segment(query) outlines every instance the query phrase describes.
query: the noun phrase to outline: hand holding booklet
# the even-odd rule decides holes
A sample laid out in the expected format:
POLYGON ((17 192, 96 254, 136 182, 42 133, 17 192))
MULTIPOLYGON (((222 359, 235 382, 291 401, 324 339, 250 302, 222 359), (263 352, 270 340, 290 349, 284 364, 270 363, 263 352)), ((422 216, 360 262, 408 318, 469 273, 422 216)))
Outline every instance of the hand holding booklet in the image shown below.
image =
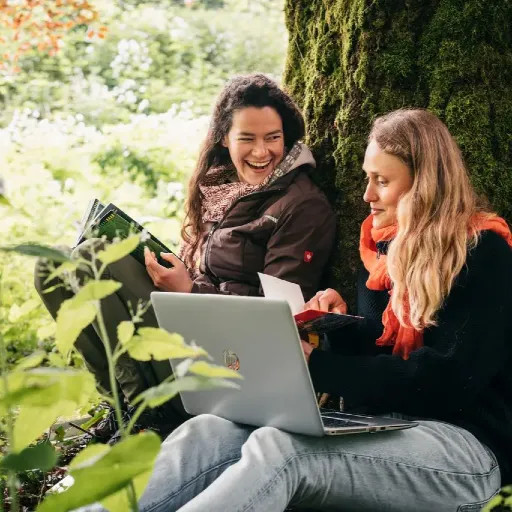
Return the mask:
MULTIPOLYGON (((111 203, 106 206, 101 203, 97 198, 90 201, 82 219, 76 245, 81 243, 91 236, 104 237, 111 241, 117 237, 123 239, 133 234, 140 233, 145 229, 118 207, 111 203)), ((171 253, 172 251, 168 248, 154 236, 147 231, 147 238, 139 244, 131 254, 135 259, 143 265, 145 265, 144 254, 144 247, 147 246, 156 256, 159 264, 168 268, 172 267, 172 264, 162 258, 160 253, 164 252, 171 253)))
POLYGON ((275 299, 287 300, 299 330, 309 333, 323 334, 361 320, 363 317, 345 314, 332 313, 311 309, 304 311, 305 301, 300 286, 296 284, 266 274, 258 273, 265 297, 275 299))

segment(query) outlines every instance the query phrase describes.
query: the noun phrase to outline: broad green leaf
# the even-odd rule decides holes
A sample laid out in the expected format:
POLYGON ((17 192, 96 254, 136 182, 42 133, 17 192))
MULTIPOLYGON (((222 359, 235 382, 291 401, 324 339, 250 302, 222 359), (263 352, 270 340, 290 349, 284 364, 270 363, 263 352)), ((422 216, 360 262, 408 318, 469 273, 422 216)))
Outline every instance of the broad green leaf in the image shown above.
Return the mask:
POLYGON ((108 445, 102 444, 91 444, 81 451, 74 457, 69 466, 69 470, 72 471, 77 468, 84 467, 94 464, 98 459, 106 454, 112 448, 108 445))
POLYGON ((239 389, 239 386, 231 381, 223 379, 188 376, 150 388, 139 394, 133 401, 134 405, 143 401, 147 403, 150 407, 158 407, 172 398, 180 392, 185 391, 209 390, 221 387, 239 389))
POLYGON ((75 402, 61 400, 53 405, 41 406, 20 406, 14 425, 14 442, 12 448, 14 452, 19 452, 35 440, 42 434, 49 429, 59 416, 70 416, 76 411, 75 402))
POLYGON ((63 368, 67 366, 66 360, 59 354, 55 352, 52 352, 47 355, 50 365, 57 368, 63 368))
POLYGON ((59 288, 64 287, 64 285, 63 283, 59 283, 47 288, 46 287, 43 291, 43 294, 48 294, 54 291, 59 288))
POLYGON ((94 378, 88 371, 78 371, 49 368, 37 368, 32 370, 14 372, 8 375, 9 393, 6 395, 2 384, 2 396, 0 404, 4 410, 9 406, 15 405, 19 406, 19 411, 15 421, 13 450, 17 452, 25 448, 28 444, 36 439, 52 425, 58 417, 72 415, 78 409, 88 403, 89 399, 95 392, 95 383, 94 378))
POLYGON ((83 286, 72 300, 74 300, 78 303, 96 300, 100 300, 110 295, 122 287, 121 283, 111 280, 90 280, 83 286))
POLYGON ((193 358, 207 354, 205 350, 199 347, 185 344, 182 336, 175 333, 172 334, 162 329, 147 327, 145 328, 140 328, 137 333, 127 345, 128 351, 131 357, 137 360, 147 361, 153 358, 156 360, 164 360, 172 358, 184 358, 191 357, 193 358))
POLYGON ((10 454, 3 458, 0 463, 0 467, 18 472, 39 469, 43 471, 48 471, 56 465, 58 457, 51 443, 45 442, 26 448, 17 454, 10 454))
POLYGON ((38 366, 44 359, 47 354, 43 351, 37 351, 22 359, 16 364, 15 369, 19 370, 31 368, 38 366))
MULTIPOLYGON (((127 491, 129 487, 125 487, 124 489, 102 500, 101 503, 105 508, 111 512, 125 512, 130 510, 130 502, 127 491)), ((141 497, 152 474, 152 469, 137 476, 132 480, 137 500, 141 497)))
POLYGON ((100 409, 88 420, 84 422, 81 426, 82 428, 87 430, 98 423, 101 420, 108 414, 108 410, 106 409, 100 409))
POLYGON ((61 276, 63 273, 75 271, 79 264, 79 262, 71 261, 66 261, 50 273, 47 277, 44 282, 45 284, 57 277, 61 276))
POLYGON ((83 303, 77 303, 76 296, 63 302, 58 312, 56 324, 56 329, 55 342, 58 349, 65 357, 68 354, 80 333, 86 327, 93 321, 96 316, 97 312, 95 305, 87 302, 83 303))
POLYGON ((24 316, 28 314, 40 305, 40 301, 34 299, 30 299, 25 302, 20 306, 13 304, 10 309, 8 318, 9 322, 15 323, 24 316))
POLYGON ((5 393, 4 380, 0 381, 0 409, 3 414, 8 407, 16 407, 24 403, 35 404, 42 404, 51 403, 59 398, 60 394, 60 383, 55 379, 34 379, 32 376, 32 370, 23 372, 21 371, 15 371, 7 375, 8 393, 5 393))
POLYGON ((137 247, 140 242, 140 235, 133 235, 121 241, 111 244, 104 250, 98 253, 97 257, 105 264, 109 264, 119 260, 131 253, 137 247))
POLYGON ((130 341, 133 336, 135 328, 134 324, 130 321, 123 321, 117 326, 117 331, 118 339, 121 345, 125 345, 130 341))
POLYGON ((201 376, 206 377, 230 378, 243 379, 243 376, 238 372, 226 367, 217 365, 211 364, 206 361, 196 361, 188 368, 188 372, 201 376))
POLYGON ((38 328, 36 335, 37 335, 38 339, 43 340, 45 340, 55 335, 56 329, 56 325, 54 321, 52 321, 52 322, 46 325, 44 325, 38 328))
POLYGON ((45 258, 50 261, 61 262, 69 261, 70 257, 66 253, 50 247, 34 243, 27 243, 14 246, 8 246, 0 247, 0 250, 8 252, 14 252, 25 255, 45 258))
MULTIPOLYGON (((65 512, 95 502, 102 501, 123 489, 134 479, 152 471, 154 461, 160 448, 160 439, 154 432, 144 432, 123 440, 102 455, 94 454, 98 457, 93 464, 88 464, 89 460, 74 466, 70 473, 74 480, 74 484, 67 490, 59 494, 50 495, 37 509, 38 512, 65 512)), ((139 486, 138 492, 142 493, 143 489, 139 486)))

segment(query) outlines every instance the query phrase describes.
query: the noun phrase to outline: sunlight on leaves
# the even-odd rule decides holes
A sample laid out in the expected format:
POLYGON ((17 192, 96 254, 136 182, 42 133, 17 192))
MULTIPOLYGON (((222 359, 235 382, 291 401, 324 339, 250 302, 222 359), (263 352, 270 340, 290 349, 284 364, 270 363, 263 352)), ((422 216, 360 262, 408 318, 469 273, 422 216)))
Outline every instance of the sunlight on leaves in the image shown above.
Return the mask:
POLYGON ((153 387, 143 392, 136 397, 133 402, 134 405, 143 401, 150 407, 158 407, 172 398, 178 393, 184 391, 190 391, 209 390, 221 387, 239 389, 239 386, 235 383, 226 379, 210 378, 187 376, 182 378, 153 387))
POLYGON ((132 339, 134 332, 135 328, 134 324, 130 321, 122 321, 117 328, 117 334, 119 342, 123 345, 125 345, 132 339))
POLYGON ((97 257, 105 264, 109 264, 119 260, 131 253, 137 247, 140 242, 140 235, 133 235, 121 241, 111 244, 104 250, 98 253, 97 257))
MULTIPOLYGON (((103 455, 98 452, 94 452, 94 462, 90 464, 92 458, 83 459, 81 464, 72 464, 71 474, 74 479, 74 484, 64 492, 50 496, 37 508, 38 512, 68 511, 81 506, 104 500, 125 488, 131 480, 141 476, 137 486, 137 497, 142 494, 146 482, 143 476, 152 471, 154 461, 160 448, 160 439, 154 432, 144 432, 123 440, 110 449, 105 451, 103 455)), ((125 512, 126 508, 113 508, 109 507, 111 512, 125 512)), ((123 506, 122 500, 112 500, 111 506, 119 502, 123 506)))
POLYGON ((8 322, 16 322, 31 312, 40 305, 40 301, 34 299, 30 299, 19 306, 16 304, 12 305, 9 311, 8 322))
MULTIPOLYGON (((111 512, 124 512, 131 509, 130 502, 127 491, 127 487, 110 496, 102 500, 101 499, 101 504, 111 512)), ((151 469, 137 476, 133 479, 133 483, 136 496, 140 498, 142 495, 152 474, 152 469, 151 469)))
POLYGON ((56 325, 54 321, 50 323, 42 326, 37 329, 36 335, 39 340, 45 340, 53 336, 55 336, 56 329, 56 325))
POLYGON ((206 351, 200 347, 185 344, 182 336, 175 333, 169 333, 163 329, 146 327, 138 329, 138 332, 127 345, 130 356, 137 360, 147 361, 153 358, 156 360, 163 360, 175 358, 179 358, 207 356, 206 351))
POLYGON ((31 368, 38 366, 44 359, 47 354, 43 351, 36 351, 30 355, 20 360, 15 366, 15 370, 19 370, 31 368))
POLYGON ((77 303, 96 300, 100 300, 110 295, 119 289, 122 285, 121 283, 111 280, 91 280, 83 286, 72 300, 76 300, 77 303))
POLYGON ((97 313, 95 305, 89 302, 81 303, 77 302, 77 296, 63 302, 58 312, 56 322, 56 329, 55 342, 58 349, 65 357, 68 354, 80 333, 86 327, 93 321, 97 313))
POLYGON ((70 471, 80 467, 85 467, 93 464, 107 452, 112 448, 108 445, 98 443, 88 446, 76 455, 71 462, 69 466, 70 471))
POLYGON ((51 366, 58 368, 63 368, 67 366, 66 360, 59 354, 55 352, 52 352, 48 354, 48 360, 51 366))
POLYGON ((52 425, 58 417, 64 417, 74 414, 76 410, 88 403, 89 399, 95 392, 95 382, 93 376, 85 371, 64 370, 52 368, 39 368, 26 371, 11 372, 8 376, 9 393, 5 395, 2 388, 2 396, 0 403, 4 408, 15 404, 20 407, 14 425, 14 443, 12 448, 16 452, 21 450, 36 439, 52 425))
POLYGON ((243 379, 243 376, 238 372, 229 368, 222 366, 211 364, 206 361, 196 361, 188 368, 188 372, 201 376, 206 377, 233 378, 239 379, 243 379))
POLYGON ((66 261, 59 266, 48 275, 44 282, 45 284, 67 272, 71 272, 76 270, 79 264, 78 262, 70 261, 66 261))

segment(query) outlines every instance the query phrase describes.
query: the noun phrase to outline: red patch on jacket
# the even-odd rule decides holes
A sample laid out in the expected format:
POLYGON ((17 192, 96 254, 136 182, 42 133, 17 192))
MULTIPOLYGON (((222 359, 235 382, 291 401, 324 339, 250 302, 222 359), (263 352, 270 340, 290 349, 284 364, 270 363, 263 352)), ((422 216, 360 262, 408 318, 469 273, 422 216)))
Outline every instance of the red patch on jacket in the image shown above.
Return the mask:
POLYGON ((313 252, 311 251, 305 251, 304 254, 304 262, 309 263, 312 261, 313 256, 313 252))

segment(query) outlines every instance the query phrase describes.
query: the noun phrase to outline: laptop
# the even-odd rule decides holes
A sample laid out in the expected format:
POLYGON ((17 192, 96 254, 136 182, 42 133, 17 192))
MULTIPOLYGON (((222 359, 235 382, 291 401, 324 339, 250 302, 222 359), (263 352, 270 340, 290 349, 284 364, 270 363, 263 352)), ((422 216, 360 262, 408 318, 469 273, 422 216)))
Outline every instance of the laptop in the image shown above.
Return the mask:
MULTIPOLYGON (((256 297, 158 292, 151 292, 151 299, 159 326, 167 331, 181 334, 188 343, 193 341, 204 348, 216 363, 238 370, 245 379, 238 381, 240 389, 226 388, 180 393, 186 411, 193 415, 208 413, 239 423, 255 426, 272 426, 289 432, 316 436, 349 434, 404 429, 416 426, 416 422, 376 416, 355 415, 331 410, 319 410, 314 390, 300 342, 298 331, 287 301, 256 297)), ((180 360, 171 360, 171 366, 175 369, 180 360)))

